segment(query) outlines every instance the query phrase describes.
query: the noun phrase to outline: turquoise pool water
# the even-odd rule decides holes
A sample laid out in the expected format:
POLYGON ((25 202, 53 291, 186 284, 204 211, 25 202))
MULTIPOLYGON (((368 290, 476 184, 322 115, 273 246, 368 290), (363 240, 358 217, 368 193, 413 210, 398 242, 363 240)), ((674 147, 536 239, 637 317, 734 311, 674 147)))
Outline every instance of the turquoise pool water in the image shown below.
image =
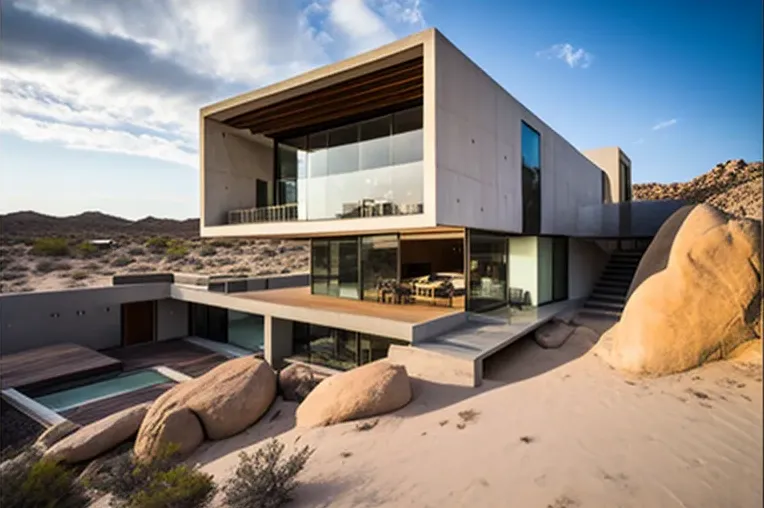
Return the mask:
POLYGON ((59 412, 74 408, 96 400, 134 391, 142 388, 173 381, 173 380, 153 370, 146 370, 124 374, 112 378, 77 387, 56 392, 35 398, 36 401, 54 411, 59 412))

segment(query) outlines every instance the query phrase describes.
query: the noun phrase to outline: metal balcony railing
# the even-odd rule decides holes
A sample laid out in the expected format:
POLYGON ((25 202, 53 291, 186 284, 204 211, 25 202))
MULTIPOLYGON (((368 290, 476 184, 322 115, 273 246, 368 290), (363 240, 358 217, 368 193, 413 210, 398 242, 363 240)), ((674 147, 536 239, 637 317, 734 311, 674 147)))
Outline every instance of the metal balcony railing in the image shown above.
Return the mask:
POLYGON ((234 224, 295 221, 298 219, 297 206, 296 202, 291 204, 278 205, 256 208, 232 210, 228 212, 228 224, 234 224))

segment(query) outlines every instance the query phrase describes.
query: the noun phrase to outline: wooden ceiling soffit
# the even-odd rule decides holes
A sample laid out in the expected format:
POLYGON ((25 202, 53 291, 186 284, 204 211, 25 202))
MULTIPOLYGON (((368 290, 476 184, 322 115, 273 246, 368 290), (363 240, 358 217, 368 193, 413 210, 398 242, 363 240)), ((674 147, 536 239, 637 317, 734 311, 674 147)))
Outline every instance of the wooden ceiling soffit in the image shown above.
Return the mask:
POLYGON ((419 57, 414 59, 308 93, 270 105, 256 111, 247 112, 230 119, 225 123, 235 128, 248 129, 254 133, 271 134, 275 132, 284 132, 324 122, 333 118, 357 114, 366 110, 375 110, 423 97, 423 59, 419 57))

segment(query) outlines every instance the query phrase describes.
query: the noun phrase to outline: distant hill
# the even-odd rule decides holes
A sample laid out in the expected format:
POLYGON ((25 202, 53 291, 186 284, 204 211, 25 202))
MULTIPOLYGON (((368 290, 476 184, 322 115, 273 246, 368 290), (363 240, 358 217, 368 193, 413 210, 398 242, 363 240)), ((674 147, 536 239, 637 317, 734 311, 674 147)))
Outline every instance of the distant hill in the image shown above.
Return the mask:
POLYGON ((732 160, 718 164, 706 173, 684 183, 673 183, 665 184, 655 183, 633 184, 633 199, 640 200, 682 199, 692 203, 707 203, 736 216, 762 219, 762 190, 764 165, 761 161, 748 163, 743 160, 732 160))
POLYGON ((113 238, 123 236, 133 237, 150 236, 164 236, 188 238, 197 237, 199 233, 199 219, 177 220, 148 217, 135 221, 91 211, 77 215, 65 217, 57 217, 30 211, 21 211, 0 216, 0 235, 16 237, 65 236, 113 238))

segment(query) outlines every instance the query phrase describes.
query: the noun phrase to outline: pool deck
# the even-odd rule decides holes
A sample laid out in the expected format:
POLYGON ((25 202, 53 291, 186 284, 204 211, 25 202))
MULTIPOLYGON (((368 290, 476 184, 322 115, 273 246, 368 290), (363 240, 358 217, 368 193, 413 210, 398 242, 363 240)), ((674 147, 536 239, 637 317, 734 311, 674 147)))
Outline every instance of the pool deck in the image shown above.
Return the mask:
POLYGON ((125 348, 118 348, 103 350, 102 353, 118 360, 122 363, 124 372, 140 370, 157 366, 165 366, 183 373, 192 377, 198 377, 228 359, 222 355, 181 339, 172 340, 135 345, 125 348))
POLYGON ((123 366, 120 360, 79 345, 67 343, 63 344, 33 349, 0 357, 0 385, 3 390, 8 389, 22 387, 29 389, 37 389, 108 373, 121 371, 123 366))

